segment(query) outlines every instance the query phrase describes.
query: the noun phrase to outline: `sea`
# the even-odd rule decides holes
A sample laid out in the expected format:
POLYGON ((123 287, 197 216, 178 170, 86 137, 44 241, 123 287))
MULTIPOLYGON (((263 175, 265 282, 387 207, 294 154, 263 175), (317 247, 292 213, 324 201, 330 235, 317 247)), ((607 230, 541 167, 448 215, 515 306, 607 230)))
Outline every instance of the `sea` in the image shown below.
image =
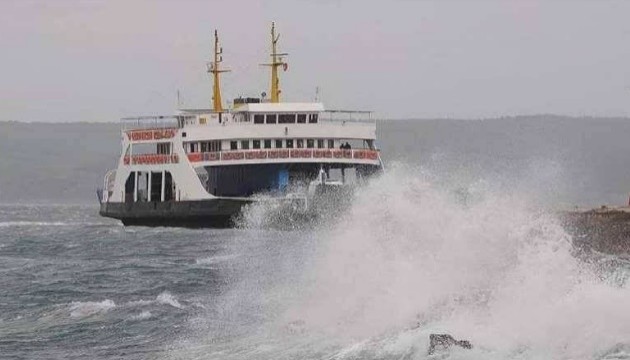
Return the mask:
POLYGON ((497 359, 630 359, 630 253, 575 248, 572 232, 558 217, 559 210, 627 204, 630 190, 630 118, 574 118, 544 115, 484 120, 391 120, 378 122, 379 143, 385 163, 385 173, 357 189, 348 208, 334 217, 325 217, 306 226, 267 226, 265 219, 272 210, 259 205, 246 208, 234 229, 199 229, 128 227, 99 216, 96 192, 106 171, 114 167, 120 150, 119 124, 0 122, 0 359, 497 359), (441 347, 429 353, 430 334, 445 334, 471 343, 473 348, 441 347))

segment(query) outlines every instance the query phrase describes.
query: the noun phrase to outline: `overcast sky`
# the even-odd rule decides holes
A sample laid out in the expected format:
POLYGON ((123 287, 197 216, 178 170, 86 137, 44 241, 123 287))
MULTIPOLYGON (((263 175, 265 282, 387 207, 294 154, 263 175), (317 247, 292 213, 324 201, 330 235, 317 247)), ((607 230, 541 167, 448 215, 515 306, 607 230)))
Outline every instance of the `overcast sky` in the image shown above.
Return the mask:
POLYGON ((123 116, 174 112, 177 106, 176 95, 179 89, 184 107, 209 107, 212 86, 204 64, 210 59, 213 29, 218 28, 224 50, 225 65, 233 71, 222 78, 224 102, 238 96, 256 96, 269 89, 269 71, 257 64, 268 61, 270 23, 274 20, 281 35, 280 49, 288 53, 289 70, 281 76, 282 99, 288 101, 313 101, 316 87, 320 88, 321 99, 328 108, 373 110, 385 118, 473 118, 545 113, 604 116, 630 116, 630 1, 595 0, 433 1, 335 1, 331 0, 223 1, 68 1, 1 0, 0 5, 0 120, 41 121, 116 121, 123 116))

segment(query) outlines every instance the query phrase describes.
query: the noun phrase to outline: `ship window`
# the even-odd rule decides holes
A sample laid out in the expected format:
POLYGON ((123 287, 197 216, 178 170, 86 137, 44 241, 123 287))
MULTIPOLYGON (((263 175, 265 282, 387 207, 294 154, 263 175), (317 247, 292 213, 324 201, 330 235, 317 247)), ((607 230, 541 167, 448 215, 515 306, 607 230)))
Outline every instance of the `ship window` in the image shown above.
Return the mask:
POLYGON ((276 124, 277 120, 277 115, 275 114, 267 114, 266 117, 266 123, 269 124, 276 124))
POLYGON ((318 139, 317 142, 317 147, 320 148, 324 148, 324 140, 322 139, 318 139))
POLYGON ((241 149, 245 150, 249 149, 249 140, 242 140, 241 143, 241 149))
POLYGON ((283 142, 281 139, 277 139, 276 141, 275 139, 275 148, 282 148, 283 142))
POLYGON ((212 152, 221 151, 221 141, 210 141, 208 144, 208 151, 212 152))
POLYGON ((287 139, 286 142, 286 147, 289 148, 293 148, 293 140, 289 139, 287 139))
POLYGON ((271 148, 271 140, 264 140, 264 148, 267 149, 271 148))
POLYGON ((195 153, 197 149, 196 143, 190 143, 190 153, 195 153))
POLYGON ((252 148, 255 149, 260 149, 260 140, 253 140, 252 144, 252 148))
POLYGON ((262 114, 255 114, 254 117, 254 123, 257 124, 263 124, 264 122, 264 115, 262 114))
POLYGON ((202 142, 201 145, 201 150, 202 154, 203 152, 207 152, 208 150, 208 143, 204 142, 202 142))
POLYGON ((328 141, 328 148, 330 148, 330 149, 334 148, 334 140, 330 139, 328 141))
POLYGON ((138 143, 131 145, 131 149, 130 151, 133 155, 150 154, 155 154, 156 152, 156 144, 152 143, 138 143))
POLYGON ((170 143, 158 143, 157 146, 157 154, 170 154, 170 143))
POLYGON ((297 117, 297 123, 306 123, 306 114, 298 114, 297 117))
POLYGON ((280 114, 279 117, 278 123, 295 123, 296 121, 296 115, 294 114, 280 114))
POLYGON ((302 139, 297 139, 297 146, 295 147, 299 148, 303 148, 304 146, 304 140, 302 139))
POLYGON ((230 144, 230 149, 233 150, 237 150, 238 148, 238 146, 237 141, 231 141, 230 144))
POLYGON ((307 139, 307 148, 314 148, 314 140, 312 139, 307 139))
POLYGON ((318 121, 318 114, 309 114, 309 123, 317 123, 318 121))

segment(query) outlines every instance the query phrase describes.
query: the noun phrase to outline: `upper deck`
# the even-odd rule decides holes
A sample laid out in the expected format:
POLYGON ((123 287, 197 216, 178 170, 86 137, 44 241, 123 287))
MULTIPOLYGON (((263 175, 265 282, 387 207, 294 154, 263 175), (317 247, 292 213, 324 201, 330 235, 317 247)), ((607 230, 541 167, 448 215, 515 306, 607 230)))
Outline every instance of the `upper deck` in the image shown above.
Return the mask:
POLYGON ((321 103, 258 103, 256 104, 246 104, 232 110, 217 112, 206 109, 183 109, 179 114, 170 116, 147 116, 122 119, 122 128, 132 142, 150 142, 162 139, 166 136, 158 136, 137 135, 149 131, 160 130, 181 131, 182 141, 195 141, 226 140, 247 138, 256 139, 267 139, 290 136, 301 138, 322 138, 372 140, 376 139, 376 125, 369 111, 325 110, 321 103))
POLYGON ((278 37, 272 23, 271 62, 263 65, 271 69, 271 85, 268 99, 263 92, 260 98, 236 98, 229 109, 223 109, 220 82, 220 74, 230 71, 222 67, 223 53, 215 30, 214 59, 209 63, 208 72, 212 74, 213 82, 212 109, 179 109, 176 114, 167 116, 145 116, 122 119, 124 165, 144 165, 154 163, 175 163, 187 158, 190 162, 218 163, 229 165, 279 162, 284 163, 304 163, 313 162, 377 164, 378 150, 375 145, 376 135, 376 124, 369 111, 326 110, 321 102, 281 102, 278 70, 287 70, 286 53, 277 52, 278 37))
POLYGON ((123 127, 125 148, 130 147, 126 153, 125 164, 146 164, 172 162, 174 158, 166 155, 172 153, 170 149, 183 148, 182 155, 192 162, 228 165, 264 163, 297 162, 352 163, 372 164, 378 161, 378 150, 375 145, 376 135, 375 121, 371 119, 371 113, 366 111, 326 111, 321 103, 258 103, 243 105, 228 111, 216 112, 205 109, 180 110, 179 114, 171 116, 149 116, 123 119, 123 127), (151 152, 157 160, 146 156, 139 147, 143 144, 158 144, 158 152, 151 152), (159 150, 161 145, 166 150, 159 150))

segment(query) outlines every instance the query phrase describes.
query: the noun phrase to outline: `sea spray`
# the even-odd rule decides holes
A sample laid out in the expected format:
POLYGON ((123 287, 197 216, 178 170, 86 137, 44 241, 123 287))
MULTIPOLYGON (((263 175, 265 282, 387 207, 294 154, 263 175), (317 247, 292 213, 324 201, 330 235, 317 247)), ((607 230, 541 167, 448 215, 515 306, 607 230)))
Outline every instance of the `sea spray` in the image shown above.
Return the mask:
MULTIPOLYGON (((457 338, 470 340, 474 347, 470 352, 452 351, 453 358, 539 359, 554 358, 600 358, 613 354, 622 354, 630 343, 630 291, 624 281, 606 281, 602 273, 575 256, 570 237, 553 214, 540 208, 528 193, 493 190, 490 181, 451 189, 436 182, 439 178, 402 167, 393 167, 388 173, 372 181, 357 192, 350 207, 337 217, 300 232, 269 233, 254 226, 243 233, 244 241, 266 241, 265 247, 273 248, 274 256, 267 260, 256 254, 260 267, 245 275, 223 299, 224 313, 218 317, 237 328, 236 335, 226 339, 225 328, 214 328, 209 337, 187 342, 190 350, 177 351, 178 358, 195 354, 202 358, 224 357, 248 358, 426 358, 427 337, 431 332, 449 333, 457 338), (287 253, 278 255, 284 249, 274 247, 275 243, 285 244, 287 253), (299 247, 314 247, 309 251, 299 251, 299 247)), ((257 220, 266 215, 264 209, 256 209, 257 220)))

